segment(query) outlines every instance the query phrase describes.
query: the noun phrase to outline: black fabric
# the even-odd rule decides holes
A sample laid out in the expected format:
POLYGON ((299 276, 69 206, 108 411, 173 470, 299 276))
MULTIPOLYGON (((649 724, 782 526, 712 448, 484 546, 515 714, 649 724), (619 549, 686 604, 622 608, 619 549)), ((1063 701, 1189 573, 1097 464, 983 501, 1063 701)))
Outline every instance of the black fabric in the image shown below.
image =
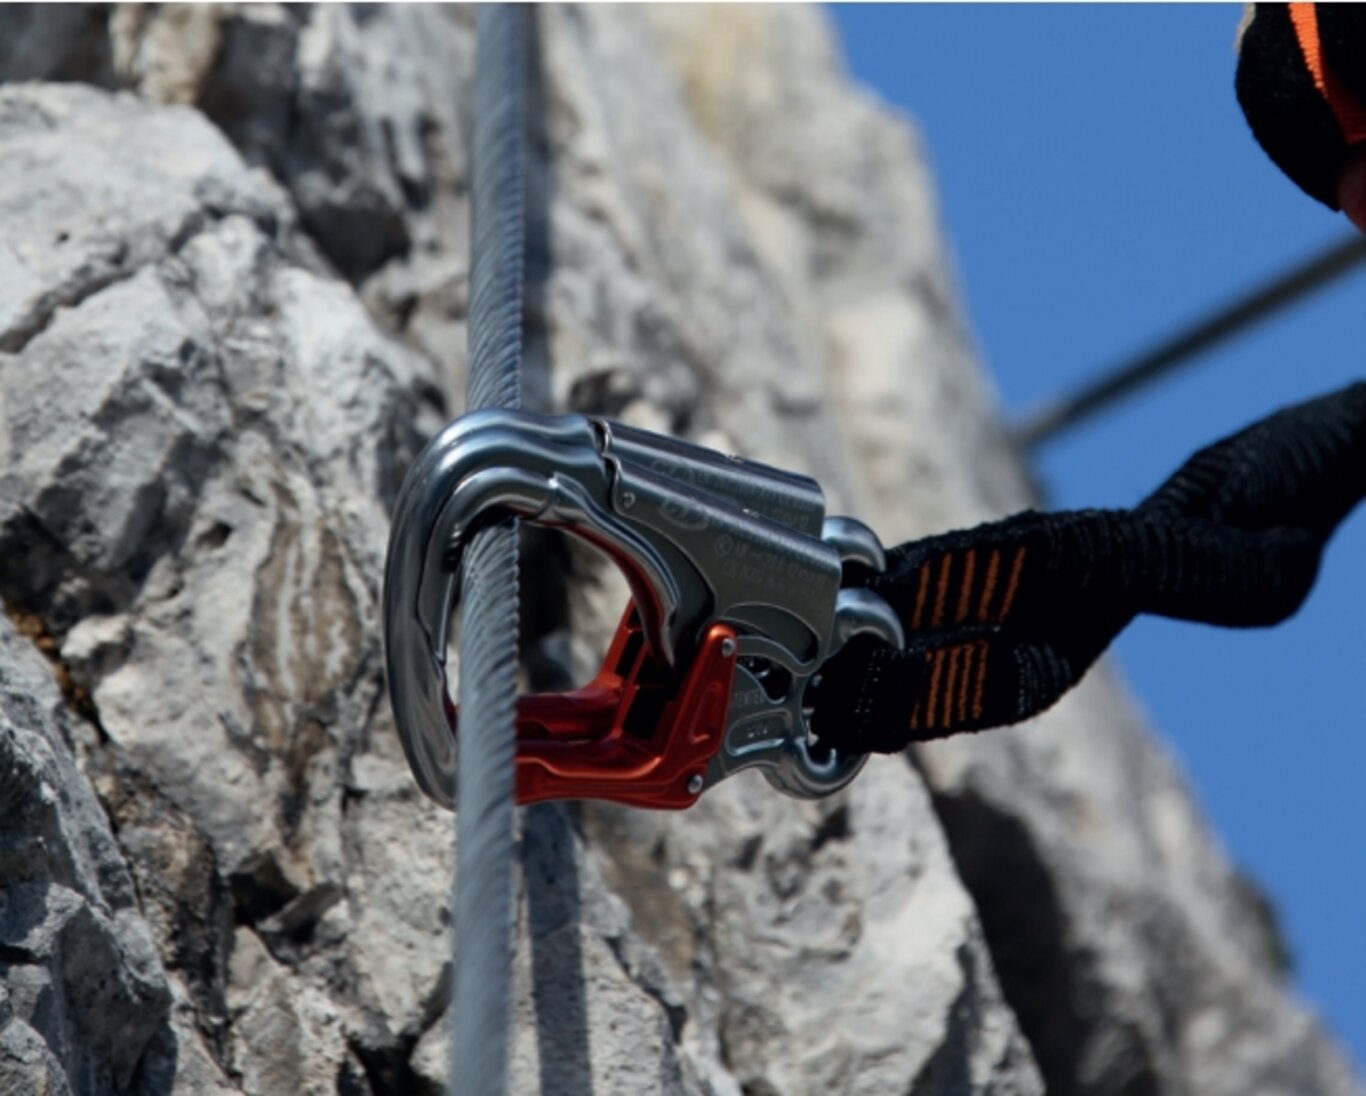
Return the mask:
POLYGON ((857 642, 826 665, 814 702, 813 730, 824 743, 851 751, 896 752, 917 741, 1016 723, 1048 708, 1077 682, 1133 617, 1141 612, 1218 625, 1240 627, 1273 625, 1295 613, 1313 586, 1323 549, 1339 523, 1366 494, 1366 381, 1284 410, 1196 454, 1143 503, 1133 509, 1043 513, 1029 511, 992 523, 903 545, 891 551, 887 571, 866 582, 896 610, 908 635, 904 653, 857 642))
POLYGON ((1356 3, 1318 4, 1316 9, 1320 42, 1324 59, 1344 89, 1360 103, 1366 106, 1366 4, 1356 3))
MULTIPOLYGON (((1336 211, 1336 182, 1347 148, 1331 106, 1321 97, 1302 55, 1286 4, 1255 4, 1253 17, 1242 37, 1235 82, 1237 97, 1257 141, 1281 170, 1305 192, 1336 211)), ((1359 57, 1350 69, 1359 74, 1364 63, 1359 57)), ((1320 20, 1327 6, 1319 5, 1320 20)))

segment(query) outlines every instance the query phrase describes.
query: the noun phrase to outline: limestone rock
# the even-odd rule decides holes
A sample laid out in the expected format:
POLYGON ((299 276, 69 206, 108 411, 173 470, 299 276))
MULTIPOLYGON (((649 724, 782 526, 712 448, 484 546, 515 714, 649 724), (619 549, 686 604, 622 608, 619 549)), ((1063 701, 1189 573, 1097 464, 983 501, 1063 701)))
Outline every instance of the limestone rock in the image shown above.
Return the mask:
POLYGON ((7 618, 0 618, 0 913, 0 1075, 7 1091, 22 1091, 27 1084, 56 1093, 130 1088, 150 1042, 166 1026, 171 994, 151 936, 137 909, 133 884, 105 816, 74 760, 71 721, 47 664, 7 618))

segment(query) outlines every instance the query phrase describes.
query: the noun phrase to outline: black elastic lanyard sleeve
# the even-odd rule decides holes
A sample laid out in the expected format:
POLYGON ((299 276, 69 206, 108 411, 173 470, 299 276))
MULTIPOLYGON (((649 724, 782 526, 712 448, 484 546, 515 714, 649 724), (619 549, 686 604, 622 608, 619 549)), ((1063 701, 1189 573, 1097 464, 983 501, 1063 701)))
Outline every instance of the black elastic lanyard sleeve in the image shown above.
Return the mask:
POLYGON ((850 751, 896 752, 915 742, 1020 722, 1045 710, 1075 685, 1129 621, 1140 612, 1236 628, 1277 624, 1297 611, 1314 583, 1323 549, 1339 523, 1366 494, 1366 381, 1282 411, 1194 455, 1149 498, 1133 509, 1050 513, 1027 511, 997 522, 901 545, 889 553, 888 570, 866 582, 894 608, 906 629, 907 649, 901 652, 857 641, 826 665, 814 701, 813 729, 822 742, 850 751))

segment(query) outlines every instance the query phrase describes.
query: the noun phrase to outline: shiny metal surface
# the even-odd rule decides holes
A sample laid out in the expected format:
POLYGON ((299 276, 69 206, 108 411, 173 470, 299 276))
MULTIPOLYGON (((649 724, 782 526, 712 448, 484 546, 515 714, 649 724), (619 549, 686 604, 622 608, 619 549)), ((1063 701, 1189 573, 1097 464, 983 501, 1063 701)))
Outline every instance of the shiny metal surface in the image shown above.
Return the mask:
POLYGON ((821 526, 821 539, 835 547, 844 563, 856 563, 877 572, 885 571, 886 561, 885 552, 876 534, 865 524, 849 516, 836 515, 825 518, 821 526))
POLYGON ((617 423, 604 424, 609 435, 606 451, 627 463, 631 463, 669 479, 685 489, 697 489, 722 496, 738 507, 812 536, 820 534, 825 505, 822 489, 814 479, 735 456, 727 455, 688 442, 617 423))
POLYGON ((406 754, 422 789, 442 803, 452 762, 453 729, 445 666, 446 620, 461 596, 457 576, 467 540, 483 524, 513 515, 531 523, 560 528, 597 546, 618 564, 630 585, 647 643, 660 662, 676 671, 686 666, 706 628, 721 622, 736 630, 739 660, 721 748, 707 768, 706 787, 743 768, 758 767, 775 787, 797 797, 821 796, 848 784, 865 759, 835 756, 812 741, 802 703, 807 687, 824 662, 856 634, 902 647, 901 627, 888 606, 868 590, 840 588, 842 565, 848 561, 880 569, 883 550, 871 530, 850 518, 825 518, 823 498, 814 480, 603 420, 499 410, 476 412, 458 419, 428 445, 410 471, 396 509, 386 579, 384 613, 391 691, 406 754))

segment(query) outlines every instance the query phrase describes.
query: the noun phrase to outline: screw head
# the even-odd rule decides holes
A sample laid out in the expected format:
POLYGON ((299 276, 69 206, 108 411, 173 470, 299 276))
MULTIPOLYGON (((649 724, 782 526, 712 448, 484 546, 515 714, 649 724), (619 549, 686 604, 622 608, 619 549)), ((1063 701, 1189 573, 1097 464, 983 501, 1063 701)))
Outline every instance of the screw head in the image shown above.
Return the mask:
POLYGON ((733 639, 727 638, 723 640, 720 649, 721 656, 727 658, 732 657, 736 651, 736 644, 733 639))
POLYGON ((702 791, 704 781, 701 774, 694 774, 689 779, 687 785, 687 790, 689 794, 696 795, 702 791))
POLYGON ((625 491, 621 497, 621 506, 625 509, 630 509, 636 504, 636 497, 634 493, 630 491, 625 491))

